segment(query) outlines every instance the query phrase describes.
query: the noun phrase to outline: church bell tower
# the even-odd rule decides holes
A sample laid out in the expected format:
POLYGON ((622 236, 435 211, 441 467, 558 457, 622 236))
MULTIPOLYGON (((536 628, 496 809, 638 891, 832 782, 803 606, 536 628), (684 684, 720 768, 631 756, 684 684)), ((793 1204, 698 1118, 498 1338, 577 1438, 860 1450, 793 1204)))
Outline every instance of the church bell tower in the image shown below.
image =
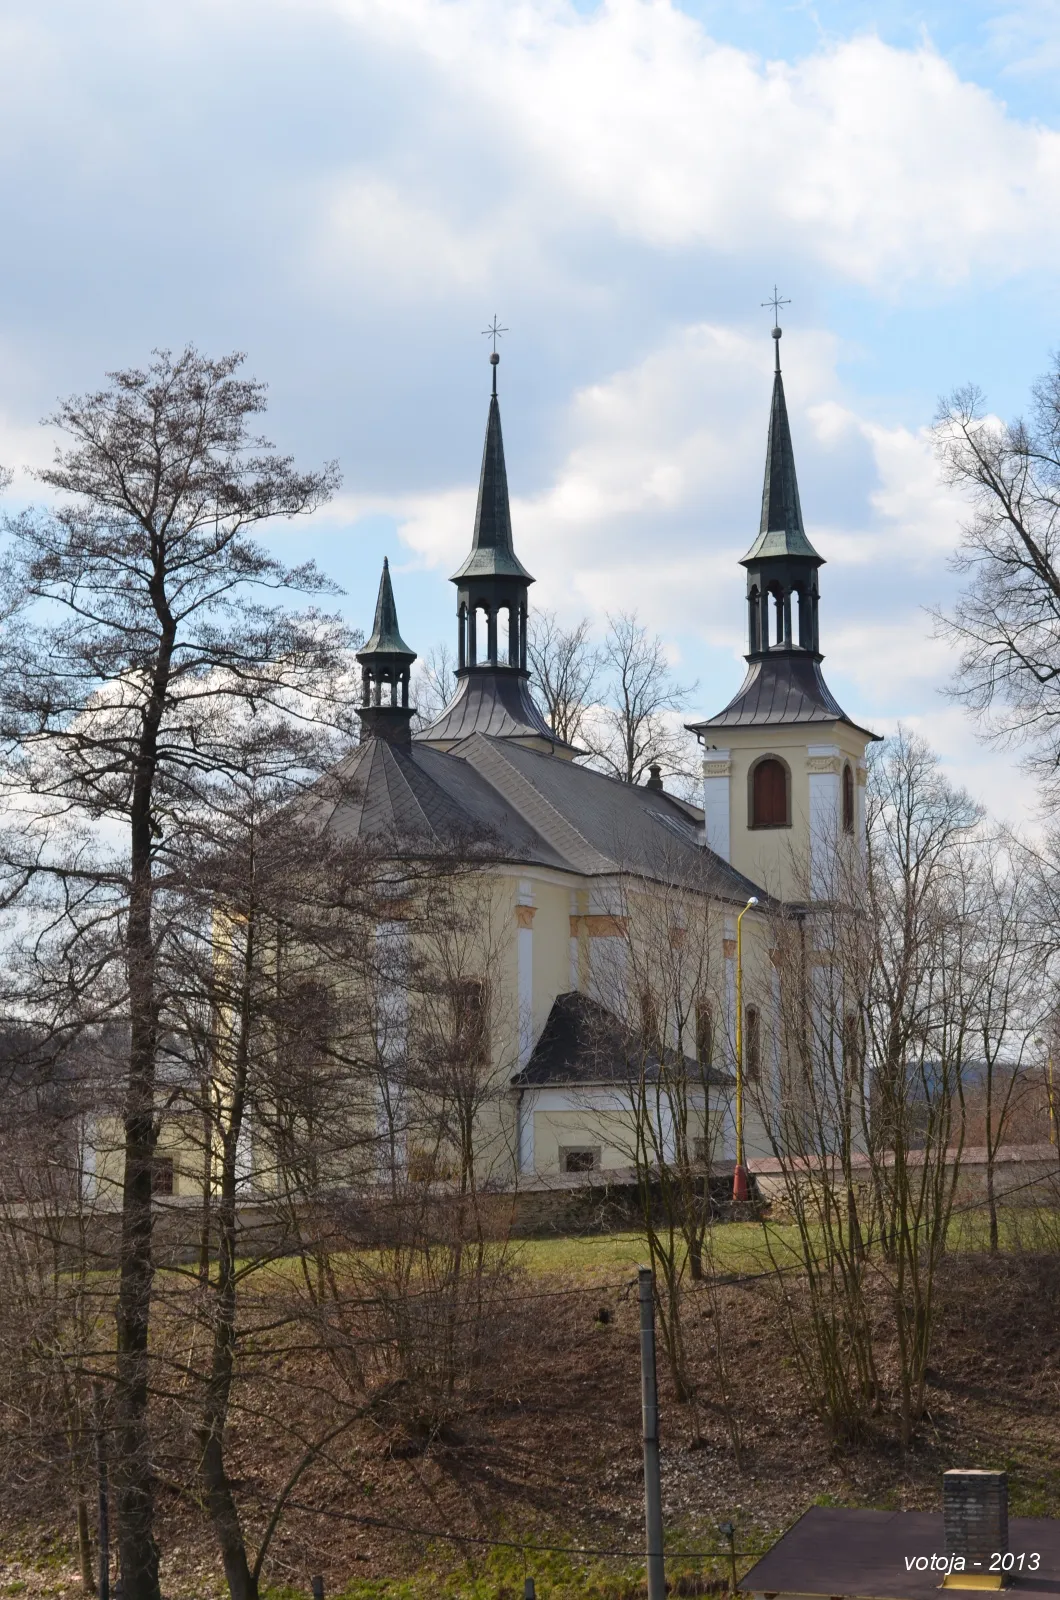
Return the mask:
POLYGON ((861 839, 864 826, 865 749, 876 736, 851 721, 830 692, 820 668, 819 573, 824 562, 807 537, 803 521, 780 360, 781 328, 774 326, 775 364, 759 533, 741 563, 745 569, 748 642, 746 678, 733 700, 716 716, 690 726, 703 748, 703 797, 706 845, 766 890, 786 900, 822 899, 830 896, 836 847, 844 838, 861 839))
POLYGON ((534 580, 514 552, 508 485, 497 386, 498 352, 491 352, 492 384, 471 551, 451 579, 457 590, 457 687, 452 699, 435 722, 415 735, 416 739, 448 751, 473 733, 513 740, 544 753, 572 757, 576 752, 553 734, 531 696, 527 663, 528 591, 534 580))

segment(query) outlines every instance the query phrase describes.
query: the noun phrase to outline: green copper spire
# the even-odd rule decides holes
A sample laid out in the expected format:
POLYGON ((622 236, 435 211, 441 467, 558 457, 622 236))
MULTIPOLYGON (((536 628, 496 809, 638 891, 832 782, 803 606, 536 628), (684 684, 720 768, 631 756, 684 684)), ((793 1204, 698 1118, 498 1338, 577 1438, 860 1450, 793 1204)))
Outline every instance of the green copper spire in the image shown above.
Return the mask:
POLYGON ((804 530, 792 443, 779 358, 781 329, 774 326, 775 371, 768 439, 759 536, 743 560, 747 562, 764 558, 792 556, 819 559, 804 530))
POLYGON ((497 388, 497 367, 500 357, 495 350, 491 356, 493 380, 482 463, 472 547, 467 558, 451 579, 455 582, 470 578, 510 577, 533 581, 514 553, 508 490, 497 388))
POLYGON ((400 635, 388 560, 384 559, 375 612, 373 632, 366 644, 356 655, 362 674, 361 704, 358 708, 362 741, 373 738, 385 740, 393 745, 406 747, 410 744, 413 709, 409 703, 411 665, 417 657, 400 635))
POLYGON ((416 659, 416 653, 409 648, 400 636, 393 589, 389 571, 388 558, 384 557, 383 566, 376 604, 373 631, 371 636, 361 651, 357 652, 357 659, 363 663, 367 657, 386 655, 405 658, 410 662, 416 659))

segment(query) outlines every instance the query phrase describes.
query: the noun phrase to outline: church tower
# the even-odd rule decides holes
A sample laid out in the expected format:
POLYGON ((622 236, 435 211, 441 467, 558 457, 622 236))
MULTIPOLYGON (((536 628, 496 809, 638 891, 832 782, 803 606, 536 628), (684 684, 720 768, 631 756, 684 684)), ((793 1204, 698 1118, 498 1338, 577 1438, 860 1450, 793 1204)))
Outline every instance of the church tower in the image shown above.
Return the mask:
POLYGON ((865 749, 875 736, 849 720, 826 685, 821 669, 818 574, 824 562, 807 537, 803 522, 779 355, 781 328, 774 326, 775 368, 759 533, 742 562, 747 574, 747 674, 735 698, 717 716, 690 726, 704 748, 703 791, 706 845, 770 892, 789 900, 827 898, 836 843, 844 837, 861 838, 864 825, 865 749))
POLYGON ((498 353, 491 353, 492 383, 472 545, 469 555, 450 580, 457 586, 457 689, 451 701, 435 722, 414 737, 447 751, 474 732, 512 740, 543 752, 571 757, 576 752, 554 736, 531 697, 527 659, 528 589, 534 581, 514 552, 509 499, 497 386, 498 353))
POLYGON ((361 724, 361 742, 377 737, 397 746, 409 746, 411 741, 411 721, 414 711, 409 702, 410 672, 417 655, 404 641, 400 634, 388 560, 384 557, 372 633, 365 646, 355 654, 361 666, 362 694, 358 714, 361 724))

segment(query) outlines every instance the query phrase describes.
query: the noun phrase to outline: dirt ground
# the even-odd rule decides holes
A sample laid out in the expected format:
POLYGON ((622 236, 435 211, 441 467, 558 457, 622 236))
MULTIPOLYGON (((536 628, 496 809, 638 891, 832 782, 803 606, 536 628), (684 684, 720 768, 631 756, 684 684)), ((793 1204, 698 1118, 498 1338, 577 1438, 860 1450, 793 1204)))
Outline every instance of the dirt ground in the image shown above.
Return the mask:
MULTIPOLYGON (((437 1574, 430 1591, 515 1596, 525 1574, 538 1574, 540 1594, 572 1592, 636 1594, 642 1515, 637 1307, 629 1288, 569 1286, 560 1278, 538 1278, 513 1294, 513 1324, 463 1414, 426 1448, 377 1421, 365 1425, 326 1466, 301 1480, 272 1547, 267 1574, 276 1595, 309 1594, 309 1574, 323 1573, 328 1593, 420 1595, 425 1570, 437 1574), (611 1553, 582 1557, 489 1547, 490 1540, 611 1553), (370 1580, 394 1580, 386 1592, 370 1580)), ((665 1362, 660 1358, 664 1505, 669 1549, 686 1556, 672 1565, 719 1578, 729 1570, 718 1523, 733 1521, 741 1567, 814 1502, 935 1509, 943 1469, 957 1464, 1007 1468, 1013 1514, 1060 1516, 1060 1260, 962 1255, 948 1261, 941 1285, 928 1411, 913 1451, 901 1454, 886 1415, 874 1436, 857 1448, 833 1449, 803 1396, 766 1286, 753 1283, 722 1289, 721 1313, 746 1461, 741 1471, 734 1460, 707 1353, 710 1317, 699 1321, 701 1400, 695 1412, 676 1403, 665 1362)), ((327 1424, 329 1393, 326 1373, 289 1373, 259 1417, 241 1422, 236 1447, 239 1498, 253 1525, 291 1467, 290 1425, 327 1424)), ((39 1508, 14 1501, 0 1541, 0 1594, 78 1595, 70 1544, 71 1516, 59 1502, 39 1508)), ((165 1594, 176 1600, 224 1592, 209 1531, 183 1487, 175 1458, 167 1463, 163 1439, 159 1462, 159 1506, 165 1594)))

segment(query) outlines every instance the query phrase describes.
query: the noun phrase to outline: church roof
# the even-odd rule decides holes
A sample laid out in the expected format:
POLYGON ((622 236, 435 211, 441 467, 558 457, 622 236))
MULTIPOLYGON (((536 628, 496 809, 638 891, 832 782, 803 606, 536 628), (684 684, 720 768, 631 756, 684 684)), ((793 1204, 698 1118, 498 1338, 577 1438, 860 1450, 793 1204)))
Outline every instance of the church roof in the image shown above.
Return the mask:
POLYGON ((420 742, 458 741, 476 733, 502 738, 532 738, 545 740, 555 749, 566 752, 571 748, 553 734, 533 699, 526 675, 507 669, 491 670, 480 668, 460 678, 454 697, 435 721, 414 736, 420 742))
POLYGON ((472 549, 451 579, 455 583, 468 578, 513 577, 528 583, 534 581, 515 555, 513 541, 507 480, 496 379, 496 360, 493 366, 493 390, 491 395, 480 477, 472 549))
POLYGON ((730 703, 714 717, 687 726, 695 733, 727 728, 843 722, 856 727, 839 705, 826 684, 818 660, 805 651, 779 651, 751 660, 742 685, 730 703))
POLYGON ((764 558, 798 556, 824 563, 807 538, 803 523, 791 436, 779 359, 779 328, 774 333, 776 344, 776 365, 768 436, 759 535, 743 560, 744 565, 764 558))
POLYGON ((310 815, 320 826, 336 829, 343 837, 386 835, 413 851, 419 842, 475 839, 504 861, 544 865, 590 877, 625 873, 682 881, 722 899, 743 904, 759 888, 702 844, 702 814, 697 808, 646 786, 631 786, 597 772, 502 739, 475 733, 448 754, 422 742, 403 750, 373 739, 357 747, 318 789, 310 815))
MULTIPOLYGON (((514 1087, 534 1087, 552 1084, 629 1084, 631 1077, 658 1078, 662 1064, 658 1053, 647 1052, 631 1030, 614 1014, 590 996, 575 990, 557 996, 526 1067, 511 1079, 514 1087)), ((682 1060, 689 1078, 695 1076, 713 1087, 727 1087, 734 1081, 723 1073, 667 1050, 664 1057, 667 1065, 682 1060)))
POLYGON ((400 634, 393 589, 389 571, 388 558, 384 557, 383 566, 377 598, 372 635, 361 650, 357 652, 357 659, 362 662, 374 655, 387 655, 407 658, 410 663, 416 659, 416 653, 405 643, 400 634))

